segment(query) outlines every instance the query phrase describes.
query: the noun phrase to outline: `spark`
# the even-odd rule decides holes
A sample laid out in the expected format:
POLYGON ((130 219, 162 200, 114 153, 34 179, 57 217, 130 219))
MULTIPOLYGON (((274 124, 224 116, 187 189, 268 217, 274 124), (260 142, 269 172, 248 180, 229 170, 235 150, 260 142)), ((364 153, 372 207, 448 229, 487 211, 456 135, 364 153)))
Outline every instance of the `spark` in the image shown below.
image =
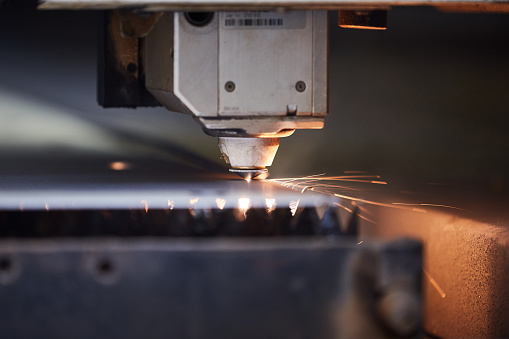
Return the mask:
POLYGON ((398 207, 392 204, 389 204, 372 201, 353 197, 343 195, 335 193, 334 192, 334 196, 335 196, 346 199, 355 201, 362 202, 373 205, 388 207, 403 209, 414 211, 416 212, 427 213, 427 211, 423 209, 414 208, 410 208, 398 207))
POLYGON ((336 202, 334 202, 334 204, 342 208, 351 213, 353 213, 353 210, 352 210, 341 204, 336 202))
POLYGON ((423 266, 422 269, 425 274, 430 282, 442 298, 445 298, 446 296, 445 292, 444 292, 435 280, 427 271, 423 266))
POLYGON ((174 206, 175 205, 173 201, 169 200, 168 201, 168 208, 169 206, 170 210, 173 210, 174 206))
POLYGON ((356 244, 359 245, 363 243, 363 241, 360 241, 356 244))
POLYGON ((46 211, 49 211, 50 209, 50 207, 48 203, 45 203, 45 207, 46 211))
POLYGON ((299 198, 297 201, 290 201, 289 206, 292 216, 295 216, 300 200, 299 198))
POLYGON ((270 213, 276 209, 276 199, 272 198, 266 198, 265 200, 267 213, 270 213))
POLYGON ((245 218, 246 216, 246 214, 248 210, 249 210, 251 206, 251 202, 249 198, 239 198, 238 203, 238 208, 243 214, 245 218))
POLYGON ((199 197, 195 197, 197 198, 190 199, 189 203, 192 205, 194 205, 199 201, 199 197))
POLYGON ((145 201, 147 200, 142 200, 141 202, 144 206, 145 212, 148 213, 149 207, 149 202, 145 201))
POLYGON ((326 174, 327 173, 323 173, 319 174, 313 175, 308 176, 292 178, 274 179, 269 179, 269 181, 277 182, 282 181, 286 183, 286 182, 290 182, 298 180, 306 179, 309 178, 322 176, 326 174))
POLYGON ((245 180, 248 184, 249 183, 251 182, 251 177, 246 177, 245 180))
POLYGON ((120 171, 128 169, 130 167, 128 163, 120 161, 116 161, 114 162, 110 162, 109 164, 109 168, 116 171, 120 171))
POLYGON ((356 203, 355 201, 351 201, 351 204, 356 207, 361 211, 369 215, 373 215, 373 213, 363 206, 360 206, 362 205, 356 203))
POLYGON ((395 205, 414 206, 423 206, 436 207, 440 207, 453 209, 465 211, 470 212, 469 210, 457 207, 447 205, 435 204, 424 203, 418 204, 397 203, 392 203, 395 205))
POLYGON ((217 205, 220 210, 223 210, 225 206, 226 202, 226 200, 225 199, 217 198, 216 197, 216 201, 215 199, 217 205))
POLYGON ((375 225, 377 225, 379 224, 374 221, 375 220, 370 219, 363 215, 359 214, 358 213, 358 217, 359 217, 364 220, 369 222, 375 225))

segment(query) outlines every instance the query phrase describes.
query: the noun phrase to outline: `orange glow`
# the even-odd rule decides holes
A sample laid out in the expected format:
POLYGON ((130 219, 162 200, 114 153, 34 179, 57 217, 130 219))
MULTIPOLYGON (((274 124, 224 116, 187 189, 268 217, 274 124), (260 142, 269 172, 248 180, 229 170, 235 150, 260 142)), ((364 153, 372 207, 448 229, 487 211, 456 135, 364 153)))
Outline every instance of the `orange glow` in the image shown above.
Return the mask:
POLYGON ((216 197, 216 201, 215 199, 217 205, 220 210, 223 210, 225 206, 226 202, 226 200, 225 199, 217 198, 216 197))
POLYGON ((174 206, 174 202, 170 200, 168 200, 168 208, 169 206, 170 210, 173 210, 174 206))
POLYGON ((251 180, 251 178, 250 177, 246 177, 245 180, 248 184, 251 180))
POLYGON ((190 201, 189 201, 191 205, 195 205, 199 200, 199 197, 195 197, 197 198, 190 199, 190 201))
POLYGON ((117 161, 116 162, 112 162, 109 164, 109 168, 113 170, 120 171, 125 170, 129 168, 129 164, 125 162, 117 161))
POLYGON ((363 241, 361 241, 356 244, 359 245, 363 243, 363 241))
POLYGON ((50 209, 50 207, 48 203, 45 203, 45 207, 46 211, 49 211, 50 209))

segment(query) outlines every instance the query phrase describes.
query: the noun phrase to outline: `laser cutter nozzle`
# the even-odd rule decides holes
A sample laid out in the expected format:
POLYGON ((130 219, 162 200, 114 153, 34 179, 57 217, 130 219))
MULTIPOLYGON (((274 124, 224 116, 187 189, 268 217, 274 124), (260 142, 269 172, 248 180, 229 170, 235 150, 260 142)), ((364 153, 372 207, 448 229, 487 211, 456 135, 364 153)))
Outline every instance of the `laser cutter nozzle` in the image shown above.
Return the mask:
POLYGON ((268 171, 266 167, 271 165, 279 146, 279 138, 250 138, 228 137, 219 137, 218 143, 223 159, 233 167, 229 170, 247 180, 256 178, 263 179, 268 176, 268 171))

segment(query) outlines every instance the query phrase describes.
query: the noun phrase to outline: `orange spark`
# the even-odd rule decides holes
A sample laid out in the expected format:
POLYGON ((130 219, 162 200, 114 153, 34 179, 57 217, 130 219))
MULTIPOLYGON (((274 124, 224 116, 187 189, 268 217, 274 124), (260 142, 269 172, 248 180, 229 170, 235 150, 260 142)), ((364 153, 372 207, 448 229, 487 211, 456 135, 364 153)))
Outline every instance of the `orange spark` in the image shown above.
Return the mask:
POLYGON ((362 199, 347 196, 335 193, 334 192, 334 196, 335 196, 346 199, 355 201, 362 202, 373 205, 388 207, 396 208, 414 211, 416 212, 427 213, 427 211, 423 209, 413 208, 396 207, 394 204, 388 204, 362 199))
POLYGON ((335 202, 334 203, 334 204, 342 208, 351 213, 353 213, 353 211, 345 206, 339 203, 335 202))
POLYGON ((364 220, 374 224, 375 225, 379 225, 376 222, 360 214, 358 214, 358 218, 359 217, 364 220))
POLYGON ((441 289, 437 282, 431 276, 423 266, 422 269, 425 274, 430 282, 442 298, 445 298, 446 296, 445 292, 441 289))
POLYGON ((470 212, 472 211, 461 208, 447 205, 435 204, 424 203, 418 204, 397 203, 396 203, 392 203, 395 205, 414 206, 425 206, 436 207, 440 207, 454 209, 470 212))

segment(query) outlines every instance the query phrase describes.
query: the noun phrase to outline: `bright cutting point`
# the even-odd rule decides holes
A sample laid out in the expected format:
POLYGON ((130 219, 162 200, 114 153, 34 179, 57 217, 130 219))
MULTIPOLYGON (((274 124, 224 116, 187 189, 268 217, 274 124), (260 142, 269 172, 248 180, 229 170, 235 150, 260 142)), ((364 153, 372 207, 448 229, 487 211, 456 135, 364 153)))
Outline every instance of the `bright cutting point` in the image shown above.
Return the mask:
POLYGON ((258 179, 266 179, 268 176, 268 171, 266 168, 262 169, 243 169, 231 168, 229 171, 238 175, 248 182, 255 178, 258 179))

